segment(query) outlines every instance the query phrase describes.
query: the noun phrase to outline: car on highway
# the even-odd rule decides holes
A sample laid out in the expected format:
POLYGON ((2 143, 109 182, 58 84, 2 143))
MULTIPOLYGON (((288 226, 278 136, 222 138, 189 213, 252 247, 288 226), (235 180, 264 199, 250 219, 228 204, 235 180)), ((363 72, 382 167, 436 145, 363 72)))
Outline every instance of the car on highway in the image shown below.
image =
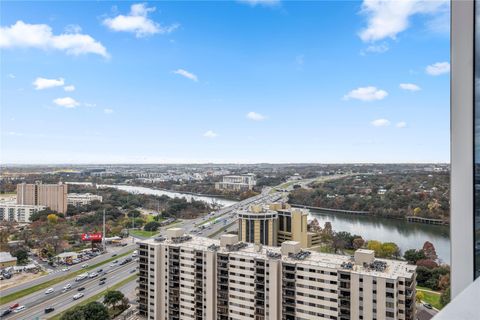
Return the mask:
POLYGON ((10 309, 7 309, 0 311, 0 317, 6 316, 7 315, 11 313, 13 311, 10 309))
POLYGON ((99 283, 99 285, 103 285, 107 282, 105 280, 101 280, 99 283))
POLYGON ((45 293, 46 294, 50 294, 54 292, 54 289, 52 288, 50 288, 46 290, 45 293))
POLYGON ((44 311, 46 313, 50 313, 54 311, 56 309, 52 306, 45 308, 44 311))
POLYGON ((83 297, 85 295, 82 293, 78 293, 74 295, 73 298, 75 300, 77 300, 83 297))
POLYGON ((89 278, 94 278, 98 276, 98 273, 94 272, 93 272, 89 274, 89 278))
POLYGON ((130 273, 135 273, 136 271, 136 269, 132 269, 131 271, 130 269, 130 273))
POLYGON ((16 313, 20 312, 26 309, 26 307, 22 305, 23 306, 20 306, 14 309, 13 312, 16 313))
POLYGON ((88 274, 84 273, 85 274, 78 275, 75 279, 76 282, 83 280, 87 278, 88 274))
POLYGON ((427 303, 424 303, 423 306, 428 309, 432 309, 432 305, 427 303))
POLYGON ((112 255, 112 257, 116 257, 118 255, 116 253, 112 255))
POLYGON ((98 273, 102 273, 103 271, 103 269, 99 269, 95 271, 98 273))
POLYGON ((14 309, 20 306, 19 303, 16 303, 12 305, 8 308, 10 309, 14 309))
POLYGON ((81 267, 83 268, 87 268, 88 266, 88 265, 86 262, 84 265, 83 263, 81 267))
POLYGON ((76 290, 78 291, 81 292, 79 291, 84 291, 85 289, 85 287, 80 287, 76 290))
POLYGON ((108 278, 105 277, 103 277, 98 280, 103 281, 104 281, 108 278))

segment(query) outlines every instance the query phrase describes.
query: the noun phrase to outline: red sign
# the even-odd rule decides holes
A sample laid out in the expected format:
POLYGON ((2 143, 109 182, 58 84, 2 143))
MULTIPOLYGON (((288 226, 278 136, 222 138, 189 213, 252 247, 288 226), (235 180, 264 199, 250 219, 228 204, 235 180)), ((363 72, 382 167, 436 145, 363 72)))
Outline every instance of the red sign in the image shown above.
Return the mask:
POLYGON ((102 233, 83 233, 81 236, 82 241, 101 241, 102 239, 102 233))

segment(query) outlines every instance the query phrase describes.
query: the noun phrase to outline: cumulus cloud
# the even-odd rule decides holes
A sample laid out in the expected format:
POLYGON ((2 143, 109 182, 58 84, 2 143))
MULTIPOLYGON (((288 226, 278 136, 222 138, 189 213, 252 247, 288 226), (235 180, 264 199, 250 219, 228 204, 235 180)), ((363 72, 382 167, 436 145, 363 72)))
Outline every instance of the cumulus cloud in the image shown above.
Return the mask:
POLYGON ((265 120, 266 117, 263 115, 256 112, 250 111, 252 112, 248 112, 246 116, 249 119, 255 121, 260 121, 265 120))
POLYGON ((65 33, 58 35, 54 35, 51 27, 45 24, 29 24, 18 20, 15 24, 7 27, 0 27, 0 48, 35 48, 45 50, 57 50, 62 51, 70 55, 97 54, 108 58, 107 50, 104 46, 89 35, 78 33, 65 33))
POLYGON ((64 80, 63 78, 55 79, 50 79, 39 77, 37 77, 33 83, 33 86, 34 84, 36 90, 41 90, 54 87, 63 86, 64 84, 64 80))
POLYGON ((450 72, 450 66, 449 62, 439 62, 435 63, 426 67, 426 73, 433 76, 436 76, 448 73, 450 72))
POLYGON ((204 137, 209 138, 215 138, 219 135, 218 134, 211 130, 206 131, 203 135, 204 137))
POLYGON ((191 80, 196 82, 198 81, 198 77, 194 74, 183 69, 178 69, 172 72, 175 74, 180 75, 191 80))
POLYGON ((108 18, 103 21, 103 24, 113 31, 126 32, 134 33, 137 38, 149 36, 155 34, 164 34, 172 32, 180 26, 177 24, 173 24, 169 26, 162 26, 148 17, 149 13, 153 12, 157 9, 154 7, 149 7, 144 3, 140 3, 131 5, 130 13, 127 15, 119 15, 113 18, 108 18))
POLYGON ((111 114, 115 111, 113 109, 109 108, 105 108, 104 111, 105 114, 111 114))
POLYGON ((403 121, 399 122, 396 124, 397 129, 398 128, 403 128, 407 127, 407 123, 403 121))
POLYGON ((376 127, 385 127, 390 125, 390 121, 386 119, 377 119, 373 121, 372 120, 371 125, 372 125, 376 127))
POLYGON ((81 104, 74 99, 70 97, 65 97, 63 98, 58 98, 53 100, 54 103, 59 106, 67 108, 74 108, 80 105, 81 104))
POLYGON ((251 6, 255 6, 259 5, 266 6, 274 6, 279 5, 281 1, 279 0, 238 0, 239 3, 242 3, 247 4, 251 6))
POLYGON ((63 87, 64 91, 69 92, 75 91, 75 86, 73 85, 68 85, 63 87))
POLYGON ((369 87, 362 87, 355 89, 351 91, 342 98, 345 100, 355 99, 363 101, 368 101, 381 100, 388 96, 388 92, 384 90, 378 89, 376 87, 372 86, 367 86, 369 87))
POLYGON ((422 89, 418 86, 418 85, 410 83, 402 83, 399 85, 401 89, 411 91, 418 91, 422 89))
POLYGON ((362 40, 366 42, 371 41, 376 41, 388 38, 396 39, 397 34, 409 28, 409 21, 412 16, 418 14, 433 14, 444 10, 449 4, 449 0, 440 0, 436 1, 426 0, 404 0, 400 1, 384 0, 364 0, 362 6, 361 12, 367 17, 367 27, 361 31, 359 35, 362 40))

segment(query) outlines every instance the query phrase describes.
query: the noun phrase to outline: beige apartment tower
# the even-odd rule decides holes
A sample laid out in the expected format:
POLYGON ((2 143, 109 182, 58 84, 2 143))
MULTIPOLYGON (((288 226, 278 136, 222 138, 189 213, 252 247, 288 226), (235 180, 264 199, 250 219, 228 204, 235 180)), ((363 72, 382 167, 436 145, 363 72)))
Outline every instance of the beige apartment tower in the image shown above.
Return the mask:
POLYGON ((252 205, 246 210, 241 210, 237 212, 238 220, 238 237, 239 241, 263 244, 263 245, 276 246, 286 241, 298 241, 303 249, 320 244, 321 240, 319 234, 308 231, 308 224, 307 220, 309 212, 305 209, 293 208, 287 203, 273 203, 267 206, 261 205, 252 205))
POLYGON ((248 320, 252 319, 261 320, 275 319, 290 320, 305 319, 320 320, 324 319, 349 320, 369 319, 386 320, 415 320, 415 299, 416 267, 401 261, 376 259, 372 250, 358 250, 354 257, 305 251, 297 241, 285 241, 280 248, 242 242, 234 235, 223 235, 220 240, 198 237, 184 234, 183 229, 169 229, 166 237, 159 237, 138 242, 139 258, 139 316, 149 320, 248 320))
POLYGON ((30 184, 23 183, 17 185, 17 204, 26 205, 39 205, 48 207, 52 210, 56 211, 59 213, 66 213, 67 209, 67 185, 62 183, 56 184, 44 184, 40 183, 30 184))

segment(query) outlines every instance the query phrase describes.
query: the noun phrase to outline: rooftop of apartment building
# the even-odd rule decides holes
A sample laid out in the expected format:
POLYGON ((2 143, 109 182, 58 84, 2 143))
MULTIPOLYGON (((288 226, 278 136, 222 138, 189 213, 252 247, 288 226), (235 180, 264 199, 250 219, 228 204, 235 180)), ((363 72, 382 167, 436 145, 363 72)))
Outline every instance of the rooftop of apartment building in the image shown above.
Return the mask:
POLYGON ((347 271, 364 275, 384 278, 388 279, 407 278, 411 278, 416 268, 414 265, 410 265, 405 261, 381 259, 374 258, 372 250, 361 249, 357 250, 355 256, 322 253, 308 250, 301 250, 298 242, 292 241, 287 241, 282 244, 282 247, 274 247, 264 246, 248 243, 238 242, 237 235, 223 235, 220 240, 201 237, 187 234, 183 234, 183 229, 177 228, 167 230, 167 237, 158 237, 153 239, 149 239, 139 242, 155 246, 163 244, 188 247, 194 250, 210 250, 222 253, 233 253, 237 256, 242 256, 254 259, 264 259, 281 260, 286 263, 299 264, 347 271))

